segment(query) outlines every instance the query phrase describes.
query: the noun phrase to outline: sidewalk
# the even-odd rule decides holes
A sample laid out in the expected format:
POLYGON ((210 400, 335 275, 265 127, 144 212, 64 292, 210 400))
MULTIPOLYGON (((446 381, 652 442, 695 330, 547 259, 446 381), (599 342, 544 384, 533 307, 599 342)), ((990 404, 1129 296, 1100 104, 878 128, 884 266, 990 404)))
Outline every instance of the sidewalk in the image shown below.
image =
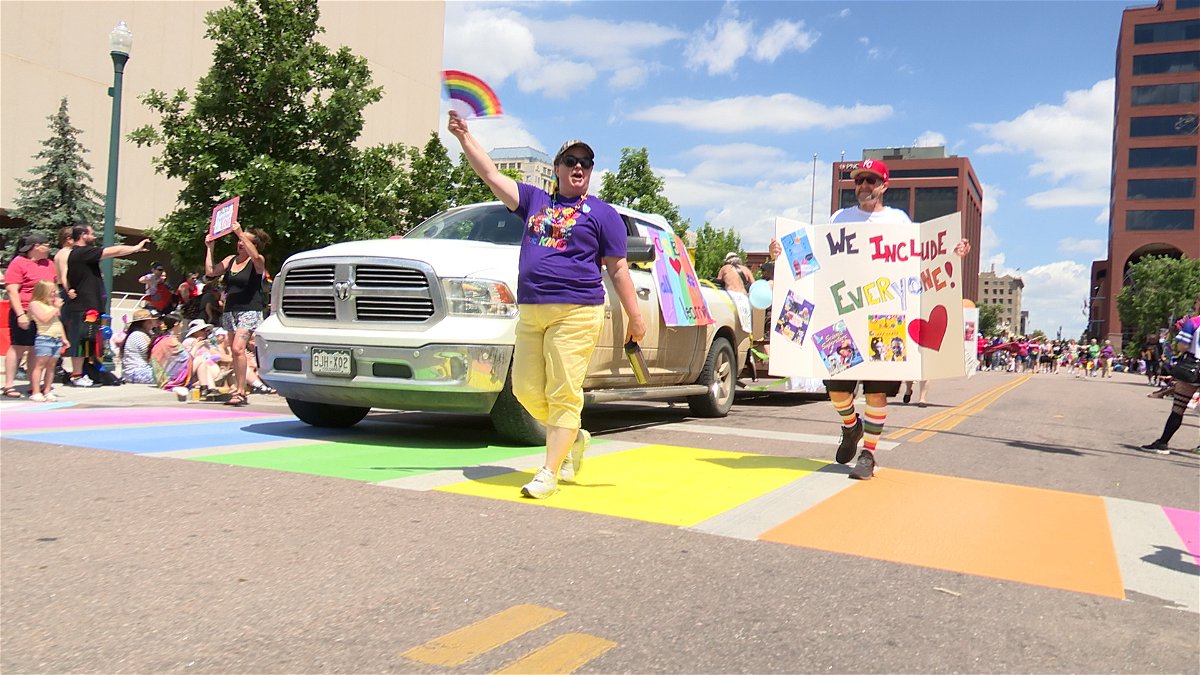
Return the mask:
MULTIPOLYGON (((85 406, 112 407, 185 405, 187 402, 180 401, 175 393, 149 385, 137 384, 125 384, 118 386, 109 386, 78 388, 56 384, 53 391, 59 398, 58 403, 72 403, 85 406)), ((277 395, 250 394, 250 407, 270 405, 287 408, 285 400, 277 395)), ((15 382, 15 388, 26 396, 21 399, 2 399, 4 403, 33 403, 28 397, 29 385, 28 380, 18 378, 15 382)), ((193 405, 222 405, 215 402, 194 402, 193 405)))

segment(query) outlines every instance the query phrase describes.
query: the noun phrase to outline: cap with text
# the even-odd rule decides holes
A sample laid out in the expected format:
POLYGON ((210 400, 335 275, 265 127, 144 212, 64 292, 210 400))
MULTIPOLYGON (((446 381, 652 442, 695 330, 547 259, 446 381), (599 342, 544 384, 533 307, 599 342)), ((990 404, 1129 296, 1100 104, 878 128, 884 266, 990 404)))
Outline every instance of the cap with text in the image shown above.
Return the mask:
POLYGON ((889 179, 889 171, 887 166, 882 160, 874 159, 866 159, 856 168, 851 171, 851 178, 855 178, 862 173, 872 173, 876 175, 886 184, 889 179))

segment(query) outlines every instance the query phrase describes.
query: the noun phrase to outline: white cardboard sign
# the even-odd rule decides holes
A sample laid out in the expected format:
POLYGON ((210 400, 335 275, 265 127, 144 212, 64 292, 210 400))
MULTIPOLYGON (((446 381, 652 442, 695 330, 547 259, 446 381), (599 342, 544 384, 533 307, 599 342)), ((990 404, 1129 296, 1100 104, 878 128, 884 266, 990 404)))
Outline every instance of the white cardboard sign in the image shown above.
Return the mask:
POLYGON ((776 267, 772 309, 770 374, 775 376, 806 377, 839 380, 923 380, 962 377, 966 371, 963 348, 962 263, 954 249, 961 239, 961 216, 957 213, 923 223, 904 224, 845 223, 815 226, 783 218, 776 218, 776 236, 785 250, 776 267))

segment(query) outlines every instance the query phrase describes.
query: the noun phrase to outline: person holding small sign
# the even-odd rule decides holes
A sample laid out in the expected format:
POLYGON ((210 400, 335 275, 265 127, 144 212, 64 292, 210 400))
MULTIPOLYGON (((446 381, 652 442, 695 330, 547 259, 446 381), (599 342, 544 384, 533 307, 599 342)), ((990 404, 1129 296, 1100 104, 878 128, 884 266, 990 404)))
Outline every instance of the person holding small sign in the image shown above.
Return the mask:
MULTIPOLYGON (((876 465, 875 452, 886 421, 888 398, 899 394, 901 381, 862 380, 862 384, 866 405, 862 416, 857 414, 854 404, 854 391, 861 382, 854 380, 824 380, 833 407, 842 419, 841 439, 836 454, 836 462, 847 465, 855 456, 859 441, 863 440, 863 449, 849 475, 852 479, 867 480, 873 477, 876 465)), ((857 206, 840 209, 830 217, 830 224, 874 223, 903 225, 913 222, 903 210, 884 205, 883 197, 888 187, 889 171, 884 161, 873 159, 866 159, 850 173, 854 181, 857 206)), ((970 242, 963 238, 953 250, 961 258, 970 252, 970 242)), ((779 240, 772 240, 769 251, 772 259, 778 258, 784 252, 779 240)))
POLYGON ((626 224, 611 206, 588 192, 594 164, 594 152, 587 143, 576 139, 566 141, 553 158, 555 180, 550 191, 518 182, 500 172, 456 111, 449 111, 448 131, 457 138, 471 167, 493 194, 525 223, 518 265, 517 301, 519 310, 511 379, 514 395, 529 414, 546 426, 546 462, 521 490, 524 496, 541 499, 557 493, 559 480, 577 477, 591 435, 580 428, 583 399, 583 381, 602 328, 606 308, 602 267, 606 267, 627 319, 625 342, 639 342, 647 331, 628 268, 626 224))
POLYGON ((246 232, 235 219, 230 229, 236 238, 236 253, 225 257, 218 263, 214 263, 215 237, 206 237, 205 273, 208 278, 224 274, 225 306, 221 319, 222 325, 232 336, 232 364, 236 379, 236 388, 227 405, 242 406, 247 405, 247 345, 252 334, 263 321, 266 301, 263 289, 263 279, 266 273, 266 264, 262 251, 269 245, 270 237, 259 228, 246 232))

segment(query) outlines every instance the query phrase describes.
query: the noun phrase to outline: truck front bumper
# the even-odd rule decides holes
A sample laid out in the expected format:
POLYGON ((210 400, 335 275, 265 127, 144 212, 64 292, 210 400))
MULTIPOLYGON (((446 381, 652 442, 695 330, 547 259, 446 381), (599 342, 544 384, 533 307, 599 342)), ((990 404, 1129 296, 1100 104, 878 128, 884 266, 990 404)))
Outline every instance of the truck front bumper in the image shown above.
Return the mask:
POLYGON ((311 402, 373 408, 486 414, 490 411, 505 383, 512 357, 512 345, 429 344, 416 347, 349 346, 332 344, 305 344, 279 339, 269 339, 260 334, 255 339, 261 378, 285 397, 311 402), (349 376, 313 374, 313 349, 350 351, 352 358, 349 376))

